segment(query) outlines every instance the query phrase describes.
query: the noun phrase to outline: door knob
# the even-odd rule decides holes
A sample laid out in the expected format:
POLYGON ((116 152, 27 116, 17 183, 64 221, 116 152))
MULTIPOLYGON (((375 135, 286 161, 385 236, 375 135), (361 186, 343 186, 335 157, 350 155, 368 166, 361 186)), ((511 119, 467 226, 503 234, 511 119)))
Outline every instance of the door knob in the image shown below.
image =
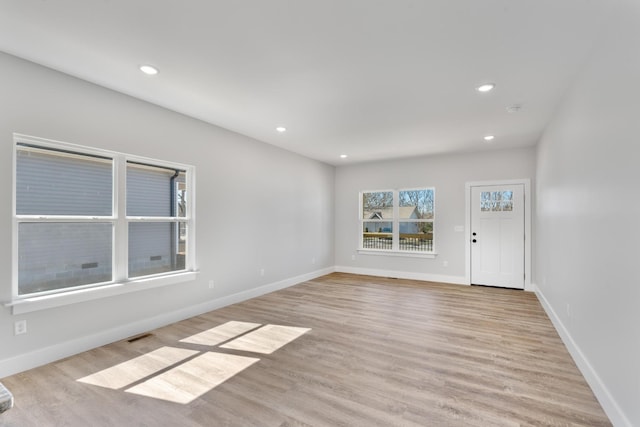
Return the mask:
POLYGON ((476 236, 476 232, 473 232, 472 235, 475 236, 476 236))
POLYGON ((472 241, 473 243, 477 243, 475 242, 478 240, 474 239, 472 241))

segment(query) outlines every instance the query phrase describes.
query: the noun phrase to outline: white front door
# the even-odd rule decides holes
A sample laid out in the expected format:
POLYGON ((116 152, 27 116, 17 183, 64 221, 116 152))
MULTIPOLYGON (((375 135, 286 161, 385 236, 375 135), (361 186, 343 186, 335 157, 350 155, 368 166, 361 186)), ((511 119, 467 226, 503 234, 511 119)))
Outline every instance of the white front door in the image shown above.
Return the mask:
POLYGON ((524 289, 525 230, 524 207, 524 185, 520 184, 506 185, 476 186, 471 187, 471 228, 470 232, 471 244, 471 283, 482 285, 524 289))

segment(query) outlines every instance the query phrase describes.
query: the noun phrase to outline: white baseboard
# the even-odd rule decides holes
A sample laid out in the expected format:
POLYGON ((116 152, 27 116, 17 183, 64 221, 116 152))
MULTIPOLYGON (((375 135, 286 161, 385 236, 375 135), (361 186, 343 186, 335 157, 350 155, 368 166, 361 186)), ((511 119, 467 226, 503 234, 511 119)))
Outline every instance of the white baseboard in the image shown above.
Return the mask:
POLYGON ((334 267, 330 267, 305 274, 212 300, 178 310, 124 325, 87 336, 67 341, 2 360, 0 362, 0 378, 2 378, 40 366, 98 347, 174 323, 185 319, 282 289, 331 273, 335 271, 334 267))
POLYGON ((404 279, 416 280, 454 284, 468 285, 464 276, 453 276, 433 274, 423 273, 408 272, 389 270, 374 269, 343 266, 336 266, 335 269, 336 272, 348 273, 362 275, 367 275, 379 277, 390 277, 404 279))
POLYGON ((594 393, 606 414, 614 426, 627 427, 632 427, 631 423, 613 397, 606 386, 602 381, 597 373, 568 331, 540 289, 536 287, 535 292, 537 297, 561 338, 579 369, 594 393))

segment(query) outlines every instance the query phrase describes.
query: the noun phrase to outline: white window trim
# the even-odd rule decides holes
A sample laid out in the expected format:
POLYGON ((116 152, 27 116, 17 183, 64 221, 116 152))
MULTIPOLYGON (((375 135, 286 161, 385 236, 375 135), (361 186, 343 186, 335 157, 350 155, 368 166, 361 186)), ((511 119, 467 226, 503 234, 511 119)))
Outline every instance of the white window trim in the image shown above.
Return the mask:
POLYGON ((21 314, 104 298, 114 296, 126 294, 196 280, 199 271, 180 271, 180 272, 168 275, 150 276, 143 277, 139 279, 118 283, 112 283, 81 289, 77 288, 63 292, 31 297, 23 297, 4 304, 4 306, 10 308, 13 315, 21 314))
POLYGON ((416 187, 412 188, 389 189, 371 190, 364 190, 359 192, 358 241, 358 246, 357 253, 361 255, 388 256, 396 257, 432 259, 437 257, 436 244, 436 235, 437 231, 436 222, 437 214, 436 216, 435 195, 436 191, 435 187, 416 187), (399 224, 402 222, 425 222, 424 220, 406 219, 399 220, 399 193, 402 191, 410 191, 412 190, 432 190, 434 194, 434 218, 430 220, 433 224, 433 250, 428 252, 404 251, 399 249, 399 224), (383 219, 381 220, 365 220, 363 217, 363 193, 392 192, 393 196, 393 218, 391 221, 383 219), (381 249, 363 248, 363 222, 392 222, 393 226, 393 230, 392 234, 393 238, 392 249, 381 249))
POLYGON ((362 255, 385 256, 399 257, 412 258, 423 258, 432 259, 437 257, 438 253, 434 251, 432 252, 421 252, 423 253, 412 251, 398 251, 379 249, 360 249, 356 250, 358 254, 362 255))
POLYGON ((195 280, 198 272, 195 254, 195 238, 196 234, 195 215, 195 166, 137 156, 14 133, 13 146, 12 235, 12 300, 3 304, 11 308, 14 315, 122 294, 195 280), (52 219, 58 222, 111 222, 116 225, 113 240, 113 281, 102 284, 94 284, 40 294, 18 296, 18 224, 22 222, 45 222, 52 219), (16 215, 16 183, 18 143, 26 143, 54 149, 67 150, 106 157, 113 159, 113 215, 92 217, 62 216, 16 215), (126 161, 131 161, 178 169, 186 171, 187 189, 187 216, 178 218, 152 218, 126 217, 126 161), (128 279, 128 249, 127 222, 146 221, 164 221, 187 222, 187 248, 184 270, 128 279))

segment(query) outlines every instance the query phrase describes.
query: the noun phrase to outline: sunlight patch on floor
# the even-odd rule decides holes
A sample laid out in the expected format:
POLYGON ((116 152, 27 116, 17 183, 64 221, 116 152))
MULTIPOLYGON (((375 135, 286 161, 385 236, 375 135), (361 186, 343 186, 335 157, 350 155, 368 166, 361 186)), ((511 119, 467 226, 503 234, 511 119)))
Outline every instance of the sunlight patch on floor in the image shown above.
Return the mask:
POLYGON ((112 389, 119 389, 141 380, 184 360, 198 353, 198 351, 171 347, 162 347, 145 354, 79 379, 77 381, 84 383, 112 389))
MULTIPOLYGON (((77 380, 79 382, 122 391, 129 393, 186 405, 260 360, 259 358, 217 352, 165 346, 77 380)), ((180 340, 179 343, 207 346, 213 350, 222 348, 238 351, 265 354, 272 353, 311 330, 308 328, 234 321, 230 321, 180 340)))
POLYGON ((221 353, 207 352, 172 369, 126 390, 126 392, 182 404, 189 403, 260 360, 261 359, 221 353))
POLYGON ((181 340, 179 341, 185 343, 203 345, 214 346, 261 326, 261 324, 235 321, 231 321, 215 327, 181 340))
POLYGON ((309 328, 304 328, 269 324, 255 331, 249 333, 219 347, 221 348, 230 349, 257 353, 266 354, 270 354, 304 334, 310 330, 309 328))

